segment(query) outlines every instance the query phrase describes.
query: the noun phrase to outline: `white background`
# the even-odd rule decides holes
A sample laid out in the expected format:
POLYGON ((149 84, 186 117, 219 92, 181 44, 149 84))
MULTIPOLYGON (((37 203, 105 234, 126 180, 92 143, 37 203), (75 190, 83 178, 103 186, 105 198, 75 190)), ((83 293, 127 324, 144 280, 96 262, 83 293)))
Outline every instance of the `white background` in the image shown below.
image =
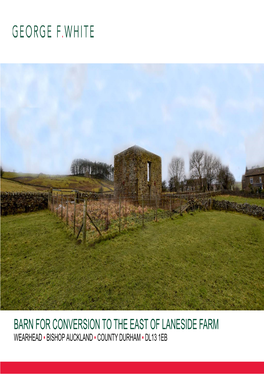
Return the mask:
MULTIPOLYGON (((175 1, 102 1, 23 1, 1 2, 0 21, 0 62, 5 63, 174 63, 232 63, 236 62, 264 63, 263 37, 264 33, 263 8, 263 1, 199 1, 195 0, 175 1), (15 25, 52 25, 52 39, 13 38, 11 28, 15 25), (94 38, 70 39, 56 37, 56 28, 57 24, 64 25, 94 24, 94 38)), ((249 312, 205 312, 201 311, 187 312, 131 312, 54 312, 0 311, 0 360, 63 361, 114 361, 119 360, 152 361, 263 361, 264 312, 253 311, 249 312), (125 342, 101 343, 96 341, 75 343, 35 342, 13 342, 13 329, 14 318, 191 318, 220 318, 220 330, 194 330, 168 331, 169 342, 125 342)))
POLYGON ((216 63, 229 62, 264 62, 263 37, 264 33, 263 12, 264 2, 260 0, 245 1, 241 0, 193 0, 175 1, 124 0, 70 1, 23 1, 1 2, 0 22, 1 62, 74 63, 86 62, 105 63, 160 63, 177 63, 212 62, 216 63), (15 39, 12 35, 12 26, 16 25, 52 25, 53 35, 51 39, 45 38, 15 39), (94 24, 94 39, 68 39, 56 36, 56 28, 57 24, 66 25, 94 24))
POLYGON ((263 322, 264 312, 240 311, 235 312, 227 311, 97 311, 91 312, 85 311, 11 311, 1 311, 1 317, 0 328, 1 334, 0 338, 1 360, 6 361, 263 361, 263 341, 264 331, 263 322), (101 319, 105 318, 116 319, 129 318, 166 319, 185 318, 197 319, 214 318, 219 320, 219 330, 162 330, 161 325, 156 331, 150 328, 142 330, 115 330, 113 326, 111 330, 52 330, 41 330, 40 328, 31 330, 14 330, 14 318, 19 319, 29 318, 34 319, 34 325, 36 319, 47 318, 51 320, 56 319, 88 318, 101 319), (102 342, 95 340, 91 342, 55 342, 43 340, 39 342, 15 342, 13 333, 32 333, 40 333, 44 336, 48 333, 91 333, 95 336, 99 333, 137 333, 141 334, 150 333, 167 333, 168 341, 158 342, 138 341, 130 342, 102 342))

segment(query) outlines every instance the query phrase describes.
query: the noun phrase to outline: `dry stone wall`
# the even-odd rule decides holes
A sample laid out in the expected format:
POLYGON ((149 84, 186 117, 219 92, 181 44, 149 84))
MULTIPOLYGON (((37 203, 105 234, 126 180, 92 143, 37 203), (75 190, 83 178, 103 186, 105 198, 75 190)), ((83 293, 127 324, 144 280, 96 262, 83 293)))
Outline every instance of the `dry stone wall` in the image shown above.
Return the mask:
POLYGON ((221 191, 209 191, 207 192, 186 192, 167 194, 163 194, 163 195, 176 197, 179 198, 187 198, 185 199, 194 198, 202 199, 205 198, 210 198, 214 196, 222 195, 224 193, 221 191))
POLYGON ((196 198, 191 198, 188 202, 188 206, 187 211, 200 209, 204 209, 206 210, 211 209, 229 211, 237 212, 245 214, 254 216, 259 218, 264 219, 264 207, 256 205, 244 203, 244 204, 223 200, 208 199, 196 198))
POLYGON ((48 206, 48 193, 19 193, 1 192, 1 215, 5 215, 21 213, 37 211, 37 210, 46 209, 48 206))
POLYGON ((212 208, 218 210, 234 211, 250 215, 264 219, 264 207, 256 205, 247 204, 247 203, 242 204, 234 202, 232 202, 224 200, 213 200, 212 203, 212 208))

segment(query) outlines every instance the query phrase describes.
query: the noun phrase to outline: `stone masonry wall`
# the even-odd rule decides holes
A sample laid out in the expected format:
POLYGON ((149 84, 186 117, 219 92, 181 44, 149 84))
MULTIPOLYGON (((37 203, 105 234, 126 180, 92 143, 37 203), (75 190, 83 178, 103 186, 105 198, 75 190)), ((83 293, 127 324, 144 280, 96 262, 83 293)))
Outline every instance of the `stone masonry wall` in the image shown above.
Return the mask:
POLYGON ((264 207, 256 205, 246 204, 248 203, 241 204, 233 202, 222 200, 212 200, 212 208, 218 210, 234 211, 250 215, 264 219, 264 207))
POLYGON ((153 196, 161 193, 162 189, 161 172, 161 158, 158 156, 139 147, 134 146, 116 155, 114 161, 114 183, 115 195, 125 195, 134 196, 149 195, 153 196), (149 183, 147 180, 147 165, 149 161, 151 164, 151 174, 149 183))
POLYGON ((115 195, 133 195, 137 193, 137 171, 136 167, 137 161, 137 155, 131 148, 126 151, 115 155, 114 160, 114 187, 115 195))
POLYGON ((162 190, 161 171, 161 158, 158 156, 149 152, 141 152, 138 157, 138 196, 145 195, 156 196, 156 194, 161 194, 162 190), (147 180, 147 169, 148 169, 147 165, 149 161, 151 163, 150 178, 149 183, 147 180))
POLYGON ((48 193, 19 193, 1 192, 1 215, 15 214, 20 213, 31 212, 48 208, 48 193))
POLYGON ((232 211, 250 215, 264 219, 264 207, 256 205, 244 203, 244 204, 223 200, 219 200, 204 198, 191 198, 188 203, 187 211, 191 210, 202 209, 212 209, 219 210, 232 211))
POLYGON ((256 205, 247 204, 247 203, 243 204, 239 204, 239 203, 222 200, 217 200, 213 199, 192 197, 188 202, 186 210, 187 212, 192 211, 199 209, 205 210, 212 209, 219 210, 232 211, 241 213, 254 216, 264 220, 264 207, 256 205))

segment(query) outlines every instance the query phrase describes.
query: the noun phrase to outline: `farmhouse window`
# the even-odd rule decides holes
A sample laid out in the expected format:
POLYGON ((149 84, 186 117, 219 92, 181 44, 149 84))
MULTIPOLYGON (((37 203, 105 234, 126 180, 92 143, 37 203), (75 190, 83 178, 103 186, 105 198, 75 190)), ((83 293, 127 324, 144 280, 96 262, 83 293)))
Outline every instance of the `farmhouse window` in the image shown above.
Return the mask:
POLYGON ((253 184, 253 178, 250 178, 250 184, 253 184))
POLYGON ((259 179, 259 183, 262 183, 262 177, 260 175, 259 179))

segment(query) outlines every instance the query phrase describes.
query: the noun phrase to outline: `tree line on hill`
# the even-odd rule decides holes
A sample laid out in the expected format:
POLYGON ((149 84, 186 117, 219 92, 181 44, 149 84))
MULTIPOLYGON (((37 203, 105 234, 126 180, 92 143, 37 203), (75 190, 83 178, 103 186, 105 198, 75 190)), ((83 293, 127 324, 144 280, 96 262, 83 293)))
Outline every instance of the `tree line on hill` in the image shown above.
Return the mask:
POLYGON ((74 159, 72 162, 70 170, 71 170, 71 174, 76 175, 91 177, 102 179, 112 180, 113 182, 114 176, 114 167, 105 163, 99 162, 93 162, 86 159, 74 159))
POLYGON ((222 164, 219 158, 218 158, 212 154, 202 150, 196 150, 191 153, 189 161, 189 171, 190 177, 186 179, 184 160, 179 157, 173 157, 169 165, 169 180, 167 185, 166 181, 162 181, 163 190, 176 191, 209 191, 215 189, 225 189, 227 190, 233 188, 235 183, 235 179, 232 173, 230 172, 229 167, 222 164))

